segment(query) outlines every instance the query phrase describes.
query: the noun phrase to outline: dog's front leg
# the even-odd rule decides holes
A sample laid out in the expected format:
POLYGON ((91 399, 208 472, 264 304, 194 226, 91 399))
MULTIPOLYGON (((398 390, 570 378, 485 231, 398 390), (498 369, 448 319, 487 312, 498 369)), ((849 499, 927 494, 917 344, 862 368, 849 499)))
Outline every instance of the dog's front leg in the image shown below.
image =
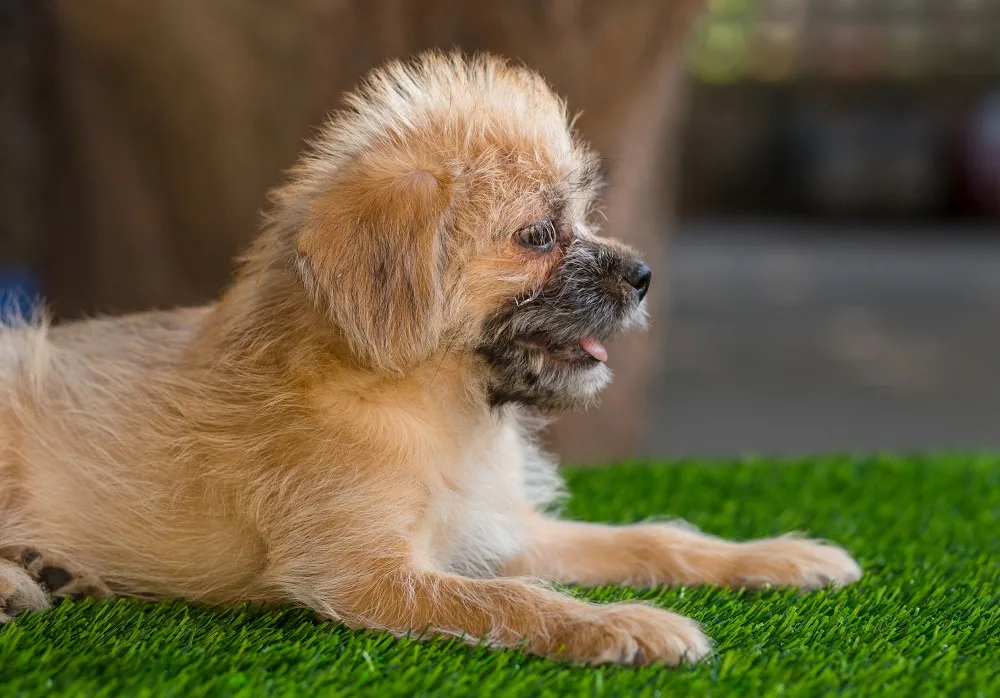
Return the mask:
POLYGON ((809 589, 833 584, 842 585, 857 581, 863 575, 860 567, 843 549, 822 542, 792 537, 781 537, 740 542, 728 541, 701 533, 682 524, 648 524, 616 526, 554 520, 538 515, 529 517, 529 540, 523 552, 505 566, 504 573, 511 575, 530 575, 557 582, 594 586, 616 583, 650 586, 661 584, 706 584, 750 588, 769 586, 791 586, 809 589))
POLYGON ((648 605, 623 603, 607 605, 591 604, 522 580, 509 578, 473 579, 445 573, 407 568, 393 564, 355 574, 351 583, 328 595, 309 592, 294 600, 311 605, 322 614, 354 626, 381 629, 397 634, 456 636, 501 647, 524 646, 529 652, 563 660, 590 664, 613 663, 635 664, 656 663, 671 665, 699 660, 710 651, 710 643, 693 620, 648 605))

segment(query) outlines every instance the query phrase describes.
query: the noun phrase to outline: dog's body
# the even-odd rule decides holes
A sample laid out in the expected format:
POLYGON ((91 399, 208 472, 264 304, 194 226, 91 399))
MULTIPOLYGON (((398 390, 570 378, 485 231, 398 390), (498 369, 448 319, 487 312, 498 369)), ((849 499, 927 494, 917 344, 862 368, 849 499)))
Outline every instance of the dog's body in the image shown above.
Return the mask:
POLYGON ((49 329, 39 325, 3 332, 0 410, 0 601, 6 614, 46 605, 42 592, 176 596, 215 603, 253 602, 296 603, 356 626, 459 635, 583 662, 693 662, 708 653, 709 643, 692 621, 646 605, 591 605, 526 581, 524 576, 584 584, 635 583, 791 584, 809 587, 854 581, 861 571, 841 549, 795 538, 733 544, 672 524, 613 527, 557 521, 545 511, 561 492, 554 466, 534 444, 538 412, 589 404, 609 379, 602 340, 641 323, 649 271, 626 246, 595 236, 589 215, 596 195, 598 161, 568 130, 564 106, 536 75, 487 58, 472 60, 430 54, 408 67, 392 64, 351 97, 273 200, 262 233, 228 293, 215 306, 86 322, 49 329))
POLYGON ((30 548, 71 560, 82 569, 100 571, 100 579, 116 592, 186 597, 214 602, 287 600, 281 565, 269 570, 267 553, 276 545, 261 532, 276 524, 300 530, 281 544, 306 547, 306 557, 328 558, 314 572, 326 575, 345 556, 368 556, 379 527, 395 532, 422 530, 419 556, 435 568, 471 576, 496 575, 502 563, 524 547, 523 512, 552 501, 559 483, 550 463, 536 451, 514 408, 499 416, 486 407, 453 424, 429 403, 460 404, 453 380, 462 369, 450 360, 428 367, 428 372, 385 384, 341 371, 323 377, 305 395, 288 384, 308 381, 322 359, 322 339, 295 334, 295 341, 272 348, 292 360, 278 368, 293 375, 235 376, 211 364, 219 355, 199 329, 214 324, 225 307, 146 314, 7 333, 4 338, 5 444, 17 443, 3 460, 0 548, 30 548), (333 424, 366 440, 361 445, 331 438, 333 424), (374 410, 385 434, 362 436, 374 410), (397 512, 392 501, 413 499, 420 512, 397 512), (397 463, 389 472, 373 465, 373 456, 397 463), (421 431, 438 435, 418 452, 421 431), (415 461, 424 467, 410 473, 405 468, 415 461), (390 455, 410 443, 410 453, 390 455))

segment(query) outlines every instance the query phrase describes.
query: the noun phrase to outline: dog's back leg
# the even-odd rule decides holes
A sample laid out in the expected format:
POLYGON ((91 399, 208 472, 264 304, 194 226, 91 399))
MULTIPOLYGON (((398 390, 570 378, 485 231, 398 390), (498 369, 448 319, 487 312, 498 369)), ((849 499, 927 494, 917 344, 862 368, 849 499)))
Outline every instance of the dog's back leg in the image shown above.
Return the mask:
POLYGON ((35 583, 45 592, 54 597, 75 597, 105 598, 113 595, 107 586, 97 578, 81 570, 76 566, 51 553, 23 547, 0 549, 0 556, 22 568, 35 583))
POLYGON ((21 566, 9 560, 0 559, 0 623, 4 623, 24 611, 36 611, 48 608, 49 602, 47 593, 37 581, 21 566))

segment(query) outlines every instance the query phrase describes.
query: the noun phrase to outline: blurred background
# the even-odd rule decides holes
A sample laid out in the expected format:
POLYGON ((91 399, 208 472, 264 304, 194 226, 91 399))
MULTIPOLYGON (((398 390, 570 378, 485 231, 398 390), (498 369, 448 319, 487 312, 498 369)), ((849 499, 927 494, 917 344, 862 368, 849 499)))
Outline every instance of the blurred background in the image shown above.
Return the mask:
POLYGON ((226 284, 233 258, 252 236, 258 211, 315 126, 367 69, 429 47, 495 51, 537 68, 582 112, 578 128, 608 158, 607 231, 642 248, 654 269, 653 331, 611 347, 618 378, 600 410, 562 420, 551 443, 568 461, 597 462, 634 456, 780 454, 838 451, 968 449, 1000 446, 1000 0, 515 0, 492 4, 444 0, 0 0, 0 257, 4 292, 22 299, 42 295, 59 321, 100 313, 207 302, 226 284))
POLYGON ((692 91, 681 140, 680 232, 672 251, 673 298, 659 448, 668 453, 805 452, 812 451, 962 449, 1000 445, 1000 1, 987 0, 713 0, 687 52, 692 91))

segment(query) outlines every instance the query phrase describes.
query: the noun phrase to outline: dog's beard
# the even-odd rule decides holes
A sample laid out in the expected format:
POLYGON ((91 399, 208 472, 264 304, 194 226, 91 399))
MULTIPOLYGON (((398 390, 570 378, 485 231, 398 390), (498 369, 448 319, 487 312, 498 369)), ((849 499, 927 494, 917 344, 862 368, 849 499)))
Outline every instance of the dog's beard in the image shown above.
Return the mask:
POLYGON ((548 283, 532 295, 511 301, 485 323, 478 351, 488 365, 487 389, 493 406, 516 403, 547 410, 583 408, 595 403, 599 393, 611 380, 611 371, 605 364, 604 342, 630 329, 645 326, 645 309, 632 289, 623 287, 620 267, 627 261, 622 254, 610 246, 593 242, 577 241, 571 245, 548 283))

